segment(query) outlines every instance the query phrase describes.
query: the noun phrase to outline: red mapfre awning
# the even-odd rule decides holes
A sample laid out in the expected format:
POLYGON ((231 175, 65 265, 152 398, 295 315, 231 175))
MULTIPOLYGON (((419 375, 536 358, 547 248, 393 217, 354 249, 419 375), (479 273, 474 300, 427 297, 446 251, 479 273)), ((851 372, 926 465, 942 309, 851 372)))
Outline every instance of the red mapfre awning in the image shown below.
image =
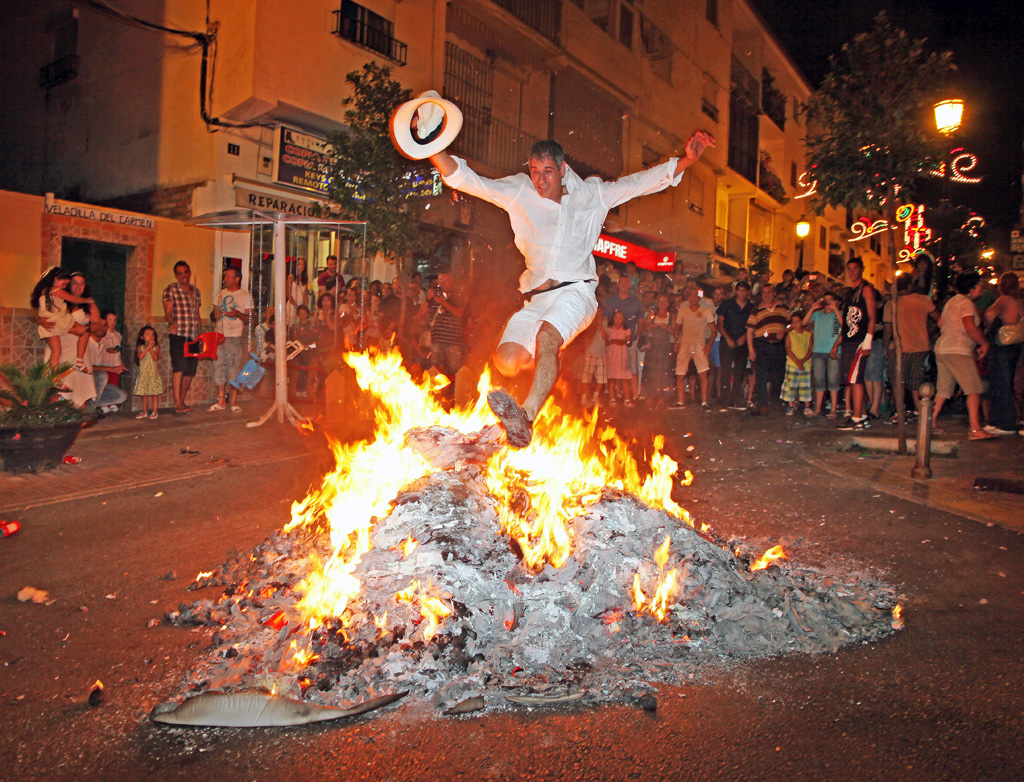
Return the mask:
POLYGON ((633 262, 638 269, 645 269, 661 272, 671 272, 675 262, 676 255, 675 251, 658 251, 602 233, 601 233, 593 252, 595 256, 621 263, 633 262))

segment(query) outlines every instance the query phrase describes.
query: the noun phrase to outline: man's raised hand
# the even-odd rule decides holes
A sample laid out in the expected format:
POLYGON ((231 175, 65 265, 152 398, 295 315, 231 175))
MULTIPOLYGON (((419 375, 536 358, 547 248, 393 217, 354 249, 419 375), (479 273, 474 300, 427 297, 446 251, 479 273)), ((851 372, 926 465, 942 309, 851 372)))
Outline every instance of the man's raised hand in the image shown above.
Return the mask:
POLYGON ((706 147, 715 147, 715 138, 710 134, 703 131, 695 131, 686 143, 685 153, 687 158, 692 161, 697 160, 702 154, 706 147))

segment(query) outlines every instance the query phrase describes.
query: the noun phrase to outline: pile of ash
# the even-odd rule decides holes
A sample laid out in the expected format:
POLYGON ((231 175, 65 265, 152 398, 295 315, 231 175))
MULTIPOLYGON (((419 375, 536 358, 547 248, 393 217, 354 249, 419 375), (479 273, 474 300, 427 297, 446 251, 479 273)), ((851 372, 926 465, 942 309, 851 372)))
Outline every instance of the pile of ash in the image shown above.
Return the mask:
POLYGON ((340 705, 403 689, 443 710, 481 696, 489 706, 511 696, 571 696, 583 693, 591 702, 628 700, 649 691, 655 683, 682 683, 703 667, 728 661, 791 653, 828 654, 849 643, 877 640, 893 632, 897 592, 865 576, 831 574, 781 561, 761 570, 750 571, 755 554, 741 543, 718 541, 626 494, 609 489, 581 515, 566 523, 572 536, 572 556, 560 567, 531 572, 521 562, 517 545, 502 531, 480 467, 472 459, 435 459, 437 470, 407 488, 394 500, 391 512, 372 526, 372 546, 352 572, 362 587, 342 616, 330 618, 311 632, 300 608, 302 580, 332 554, 326 532, 307 528, 273 536, 248 554, 235 553, 219 570, 198 580, 191 588, 224 586, 223 596, 180 606, 167 616, 178 625, 214 625, 213 650, 189 676, 182 695, 260 688, 315 704, 340 705), (636 585, 649 595, 671 569, 677 586, 663 622, 634 607, 636 585), (653 553, 671 537, 664 566, 655 565, 653 553))

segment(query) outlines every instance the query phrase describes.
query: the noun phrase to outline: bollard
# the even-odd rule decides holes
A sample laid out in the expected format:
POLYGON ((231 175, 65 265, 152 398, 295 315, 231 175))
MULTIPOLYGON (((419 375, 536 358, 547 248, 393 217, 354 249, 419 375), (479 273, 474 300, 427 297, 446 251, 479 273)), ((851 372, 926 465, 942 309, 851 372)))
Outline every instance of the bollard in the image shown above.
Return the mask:
POLYGON ((930 450, 932 411, 934 402, 935 386, 931 383, 923 383, 920 387, 920 408, 918 422, 916 445, 916 462, 910 476, 915 479, 929 479, 933 476, 930 467, 930 450))

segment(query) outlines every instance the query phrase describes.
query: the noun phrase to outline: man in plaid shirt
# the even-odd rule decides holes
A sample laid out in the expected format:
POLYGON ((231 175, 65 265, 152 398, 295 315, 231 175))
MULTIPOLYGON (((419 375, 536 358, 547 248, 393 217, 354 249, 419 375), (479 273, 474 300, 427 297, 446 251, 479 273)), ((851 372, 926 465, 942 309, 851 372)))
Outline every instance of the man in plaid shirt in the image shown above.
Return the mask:
POLYGON ((172 368, 172 384, 176 414, 185 414, 192 410, 187 405, 188 392, 198 365, 198 359, 184 356, 185 345, 198 337, 201 325, 200 316, 201 296, 198 289, 190 284, 191 270, 186 262, 178 261, 173 268, 176 281, 165 289, 162 297, 165 314, 169 328, 169 350, 172 368))

